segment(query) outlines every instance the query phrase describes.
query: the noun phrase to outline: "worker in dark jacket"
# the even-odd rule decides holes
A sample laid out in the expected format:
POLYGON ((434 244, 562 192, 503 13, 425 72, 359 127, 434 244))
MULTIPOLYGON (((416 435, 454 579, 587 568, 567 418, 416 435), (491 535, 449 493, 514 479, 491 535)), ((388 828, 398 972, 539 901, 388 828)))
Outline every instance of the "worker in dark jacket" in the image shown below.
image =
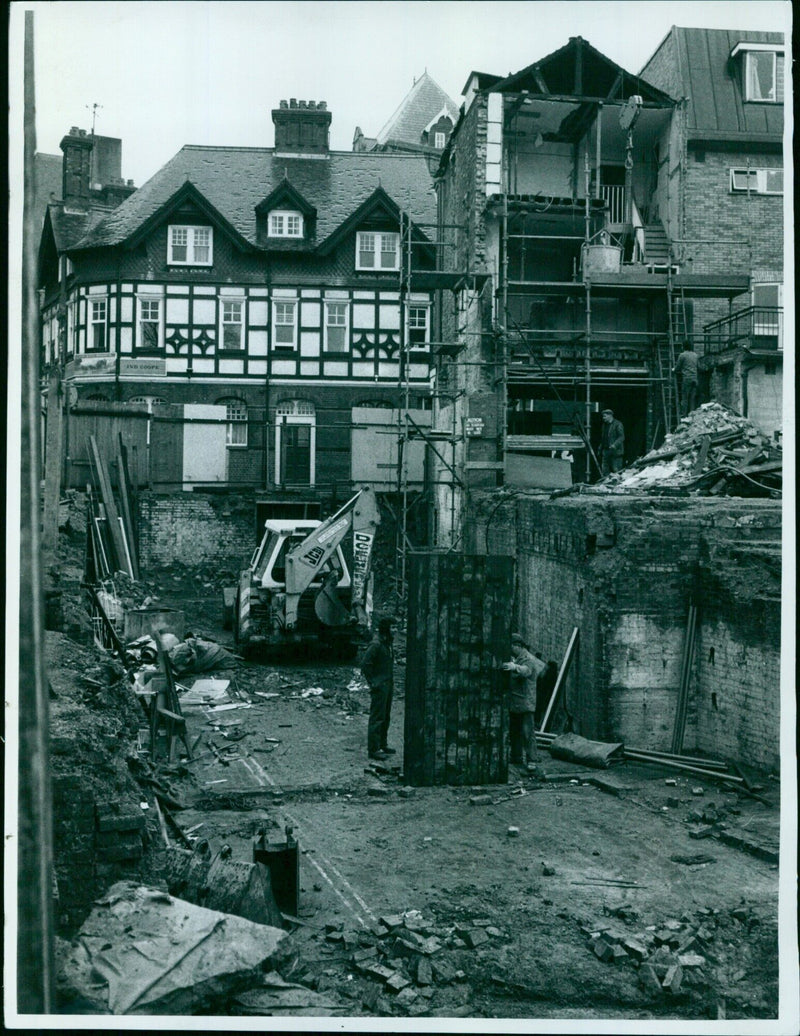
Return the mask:
POLYGON ((604 477, 610 473, 620 471, 623 466, 624 447, 625 439, 624 428, 621 422, 614 417, 613 409, 603 409, 602 414, 603 423, 600 448, 602 473, 604 477))
POLYGON ((697 404, 698 384, 698 356, 694 350, 691 342, 687 341, 682 352, 678 356, 673 372, 680 378, 680 409, 682 418, 694 410, 697 404))
POLYGON ((395 749, 389 748, 387 741, 393 693, 393 623, 391 618, 383 617, 379 620, 378 632, 366 650, 361 663, 361 670, 369 686, 371 696, 368 729, 368 755, 371 760, 382 760, 395 753, 395 749))
POLYGON ((545 774, 539 764, 539 755, 536 742, 534 718, 537 700, 537 679, 547 668, 546 662, 532 654, 519 633, 513 633, 511 639, 511 660, 501 665, 503 669, 512 673, 509 704, 510 719, 509 728, 511 744, 511 764, 527 765, 527 772, 540 778, 545 774))

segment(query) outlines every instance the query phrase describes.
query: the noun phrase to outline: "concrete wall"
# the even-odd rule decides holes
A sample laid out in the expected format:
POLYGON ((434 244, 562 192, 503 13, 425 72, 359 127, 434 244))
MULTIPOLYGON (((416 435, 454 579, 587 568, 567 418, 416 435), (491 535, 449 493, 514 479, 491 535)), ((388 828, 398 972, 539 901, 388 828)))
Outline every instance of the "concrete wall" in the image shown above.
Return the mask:
POLYGON ((780 503, 773 501, 590 496, 557 500, 529 495, 500 503, 488 494, 472 503, 464 549, 517 554, 515 623, 545 658, 560 662, 575 626, 580 629, 579 651, 567 682, 565 703, 575 731, 589 737, 626 742, 631 747, 670 751, 681 672, 681 662, 690 600, 700 605, 697 644, 690 681, 684 749, 773 769, 779 766, 780 580, 780 503))
POLYGON ((747 372, 747 416, 760 430, 769 435, 782 428, 782 356, 773 361, 768 361, 763 365, 750 367, 747 372))

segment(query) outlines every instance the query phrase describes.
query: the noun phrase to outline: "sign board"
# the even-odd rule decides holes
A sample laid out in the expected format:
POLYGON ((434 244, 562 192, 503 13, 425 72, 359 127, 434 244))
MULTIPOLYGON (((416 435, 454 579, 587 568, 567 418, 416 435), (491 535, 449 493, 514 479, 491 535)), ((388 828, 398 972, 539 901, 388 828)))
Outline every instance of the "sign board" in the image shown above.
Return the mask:
POLYGON ((166 360, 157 358, 132 358, 120 357, 120 375, 134 375, 142 377, 166 377, 166 360))
POLYGON ((466 419, 465 426, 465 435, 468 437, 479 437, 483 435, 484 429, 484 419, 477 417, 471 417, 466 419))

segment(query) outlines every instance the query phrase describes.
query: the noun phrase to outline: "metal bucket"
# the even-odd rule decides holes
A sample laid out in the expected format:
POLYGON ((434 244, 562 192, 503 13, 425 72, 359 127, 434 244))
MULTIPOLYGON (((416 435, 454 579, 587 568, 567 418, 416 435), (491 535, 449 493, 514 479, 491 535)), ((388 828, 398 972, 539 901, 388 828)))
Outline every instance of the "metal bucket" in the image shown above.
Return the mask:
POLYGON ((584 276, 592 276, 607 273, 619 273, 621 266, 622 250, 619 246, 607 244, 583 244, 582 249, 582 269, 584 276))

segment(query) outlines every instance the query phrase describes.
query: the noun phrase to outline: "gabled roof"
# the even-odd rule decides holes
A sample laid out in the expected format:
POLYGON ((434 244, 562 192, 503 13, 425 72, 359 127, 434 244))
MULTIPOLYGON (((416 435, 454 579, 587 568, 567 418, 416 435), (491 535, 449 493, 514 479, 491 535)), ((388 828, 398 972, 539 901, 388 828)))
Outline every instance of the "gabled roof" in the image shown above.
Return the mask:
POLYGON ((673 26, 642 71, 651 81, 669 89, 677 97, 687 97, 687 127, 690 133, 696 132, 783 135, 783 104, 744 103, 737 61, 730 56, 738 44, 747 43, 784 45, 783 33, 741 30, 683 28, 673 26))
POLYGON ((426 159, 410 155, 352 152, 331 152, 326 159, 276 156, 273 149, 185 146, 146 183, 116 208, 79 242, 81 248, 122 244, 162 210, 188 181, 199 195, 236 232, 251 245, 256 245, 256 207, 288 178, 293 188, 317 211, 317 240, 326 240, 379 186, 417 221, 432 222, 435 218, 435 203, 426 159))
POLYGON ((623 101, 634 95, 640 95, 646 103, 671 106, 672 100, 669 95, 640 77, 626 71, 581 37, 571 37, 567 44, 516 73, 492 85, 491 90, 498 92, 526 92, 541 96, 572 97, 610 101, 614 100, 623 101))
POLYGON ((307 217, 313 217, 316 213, 316 209, 291 184, 288 179, 284 179, 273 191, 256 206, 256 213, 261 214, 266 214, 275 209, 286 208, 297 210, 307 217))
POLYGON ((48 205, 45 216, 45 226, 50 225, 57 250, 61 253, 71 248, 95 226, 112 211, 109 207, 101 207, 95 206, 87 210, 73 210, 65 206, 63 202, 55 202, 48 205))
MULTIPOLYGON (((246 251, 252 247, 251 243, 240 234, 219 211, 214 205, 210 203, 191 181, 187 180, 146 219, 142 222, 123 240, 128 247, 133 247, 140 241, 158 224, 183 205, 190 204, 201 212, 213 225, 222 231, 240 248, 246 251)), ((98 247, 90 241, 93 235, 89 234, 86 240, 80 242, 77 248, 98 247)))
MULTIPOLYGON (((356 227, 368 219, 384 216, 393 223, 398 222, 400 218, 400 208, 380 185, 357 209, 324 240, 320 244, 318 250, 322 255, 330 251, 345 237, 356 229, 356 227)), ((417 229, 414 234, 415 241, 427 241, 427 236, 417 229)))
POLYGON ((393 114, 377 135, 377 145, 383 145, 390 141, 402 142, 417 145, 421 143, 421 135, 433 118, 439 115, 444 108, 455 125, 458 114, 458 107, 425 70, 393 114))

